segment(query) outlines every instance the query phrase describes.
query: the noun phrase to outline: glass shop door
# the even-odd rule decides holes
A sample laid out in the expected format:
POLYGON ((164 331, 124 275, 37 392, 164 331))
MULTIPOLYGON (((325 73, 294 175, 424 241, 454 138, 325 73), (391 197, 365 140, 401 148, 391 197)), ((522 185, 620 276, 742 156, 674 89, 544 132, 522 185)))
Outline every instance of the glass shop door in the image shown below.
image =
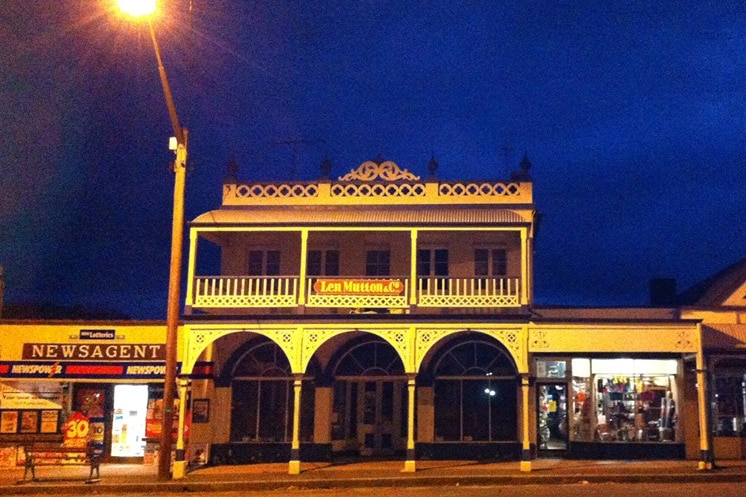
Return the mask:
POLYGON ((557 452, 566 451, 568 447, 568 433, 567 400, 568 387, 566 383, 545 383, 537 385, 537 440, 539 452, 557 452))

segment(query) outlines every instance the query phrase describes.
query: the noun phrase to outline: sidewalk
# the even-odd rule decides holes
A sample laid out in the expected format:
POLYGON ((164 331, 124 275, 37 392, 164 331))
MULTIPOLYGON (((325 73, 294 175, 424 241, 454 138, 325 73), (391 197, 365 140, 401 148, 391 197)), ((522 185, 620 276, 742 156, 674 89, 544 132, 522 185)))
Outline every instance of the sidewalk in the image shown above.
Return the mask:
POLYGON ((521 472, 517 461, 489 463, 466 461, 417 461, 417 473, 402 473, 403 461, 388 461, 341 463, 303 463, 301 475, 287 475, 287 463, 205 467, 190 472, 185 479, 174 481, 158 481, 155 467, 139 465, 101 464, 101 482, 93 484, 84 484, 88 473, 88 467, 39 467, 36 475, 41 481, 17 484, 23 477, 23 468, 0 468, 0 495, 53 494, 81 495, 94 490, 99 493, 112 492, 197 492, 243 490, 273 490, 287 488, 330 488, 477 485, 564 484, 586 482, 647 482, 651 483, 682 482, 746 482, 746 461, 718 461, 718 469, 703 471, 697 470, 697 461, 592 461, 549 459, 536 459, 531 472, 521 472))

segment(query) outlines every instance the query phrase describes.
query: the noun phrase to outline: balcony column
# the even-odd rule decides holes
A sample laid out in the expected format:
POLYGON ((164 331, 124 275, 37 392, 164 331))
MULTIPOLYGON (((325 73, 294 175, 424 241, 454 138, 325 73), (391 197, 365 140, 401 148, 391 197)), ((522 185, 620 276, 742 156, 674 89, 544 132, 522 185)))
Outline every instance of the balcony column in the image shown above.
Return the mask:
POLYGON ((194 302, 194 288, 195 270, 197 254, 197 248, 198 234, 197 230, 192 229, 190 232, 190 244, 188 262, 188 270, 186 284, 185 314, 191 314, 191 310, 194 302))
POLYGON ((298 304, 302 306, 306 304, 306 280, 307 266, 308 240, 309 232, 306 228, 301 231, 301 252, 300 259, 299 282, 298 304))
POLYGON ((406 458, 403 472, 416 472, 416 467, 415 440, 414 436, 415 430, 415 401, 416 381, 414 375, 408 375, 408 414, 406 458))
MULTIPOLYGON (((187 400, 190 383, 189 379, 185 376, 178 379, 179 399, 178 426, 175 456, 175 460, 173 466, 173 479, 183 479, 186 475, 186 470, 188 462, 185 457, 185 430, 187 406, 187 400)), ((162 430, 171 430, 171 427, 162 426, 162 430)))
POLYGON ((521 270, 520 293, 520 304, 526 307, 529 303, 528 291, 529 293, 529 263, 530 259, 528 233, 526 227, 520 230, 521 236, 521 270))
POLYGON ((697 324, 697 337, 698 345, 696 357, 697 392, 698 400, 699 426, 700 448, 700 460, 698 464, 698 470, 708 470, 713 469, 713 454, 710 446, 711 436, 711 431, 708 407, 708 390, 706 360, 704 356, 702 338, 702 328, 701 324, 697 324))
POLYGON ((289 464, 289 474, 294 475, 300 474, 300 443, 299 439, 300 421, 301 399, 302 379, 302 375, 296 375, 293 384, 294 393, 293 416, 293 424, 291 448, 291 452, 289 464))
POLYGON ((418 302, 418 293, 419 289, 417 277, 417 247, 418 229, 412 229, 410 233, 411 240, 410 273, 410 299, 409 306, 415 306, 418 302))
POLYGON ((530 472, 532 468, 531 455, 530 428, 530 420, 529 383, 529 376, 525 373, 521 373, 522 421, 522 448, 520 466, 520 470, 523 472, 530 472))

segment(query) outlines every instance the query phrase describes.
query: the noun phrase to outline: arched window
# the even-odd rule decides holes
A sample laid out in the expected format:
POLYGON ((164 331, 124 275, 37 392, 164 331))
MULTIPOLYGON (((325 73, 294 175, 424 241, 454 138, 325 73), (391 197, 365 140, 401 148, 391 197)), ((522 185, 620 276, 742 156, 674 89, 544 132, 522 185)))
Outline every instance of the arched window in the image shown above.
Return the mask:
POLYGON ((379 339, 373 339, 359 344, 347 351, 337 364, 334 373, 334 377, 367 376, 392 376, 405 374, 403 364, 399 356, 391 345, 379 339))
POLYGON ((488 340, 471 339, 459 341, 445 350, 436 360, 433 370, 434 375, 435 411, 435 440, 450 441, 512 441, 517 439, 517 397, 516 372, 510 357, 502 347, 488 340))
POLYGON ((345 349, 339 359, 331 363, 331 369, 334 379, 332 439, 336 441, 344 441, 344 450, 359 450, 361 455, 383 455, 392 454, 397 450, 403 450, 406 442, 406 420, 407 406, 405 369, 402 361, 394 348, 382 339, 372 336, 367 336, 345 349))
MULTIPOLYGON (((292 440, 293 387, 293 379, 290 365, 284 353, 277 344, 266 338, 248 349, 237 361, 232 374, 231 442, 288 442, 292 440)), ((312 413, 314 396, 312 382, 304 382, 301 405, 303 412, 312 413)), ((301 439, 308 439, 312 430, 312 419, 302 418, 301 439)))

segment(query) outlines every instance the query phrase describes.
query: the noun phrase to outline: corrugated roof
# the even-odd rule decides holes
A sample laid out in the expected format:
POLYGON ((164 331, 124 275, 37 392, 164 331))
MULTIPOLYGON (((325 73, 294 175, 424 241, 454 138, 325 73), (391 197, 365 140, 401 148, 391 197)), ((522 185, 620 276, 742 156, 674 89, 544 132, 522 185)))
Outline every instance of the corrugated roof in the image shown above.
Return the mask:
POLYGON ((425 209, 411 208, 307 208, 289 208, 280 209, 276 208, 228 209, 214 210, 200 215, 191 222, 192 225, 239 225, 243 226, 280 225, 411 225, 480 225, 525 223, 530 222, 514 211, 505 209, 447 209, 429 208, 425 209))
MULTIPOLYGON (((725 304, 743 284, 746 279, 746 257, 725 268, 714 275, 696 284, 679 295, 678 299, 680 304, 685 305, 710 306, 717 306, 725 304)), ((743 295, 735 295, 739 300, 743 300, 743 295)))
POLYGON ((713 323, 702 326, 703 336, 703 345, 705 349, 745 348, 746 348, 746 324, 737 324, 713 323))

